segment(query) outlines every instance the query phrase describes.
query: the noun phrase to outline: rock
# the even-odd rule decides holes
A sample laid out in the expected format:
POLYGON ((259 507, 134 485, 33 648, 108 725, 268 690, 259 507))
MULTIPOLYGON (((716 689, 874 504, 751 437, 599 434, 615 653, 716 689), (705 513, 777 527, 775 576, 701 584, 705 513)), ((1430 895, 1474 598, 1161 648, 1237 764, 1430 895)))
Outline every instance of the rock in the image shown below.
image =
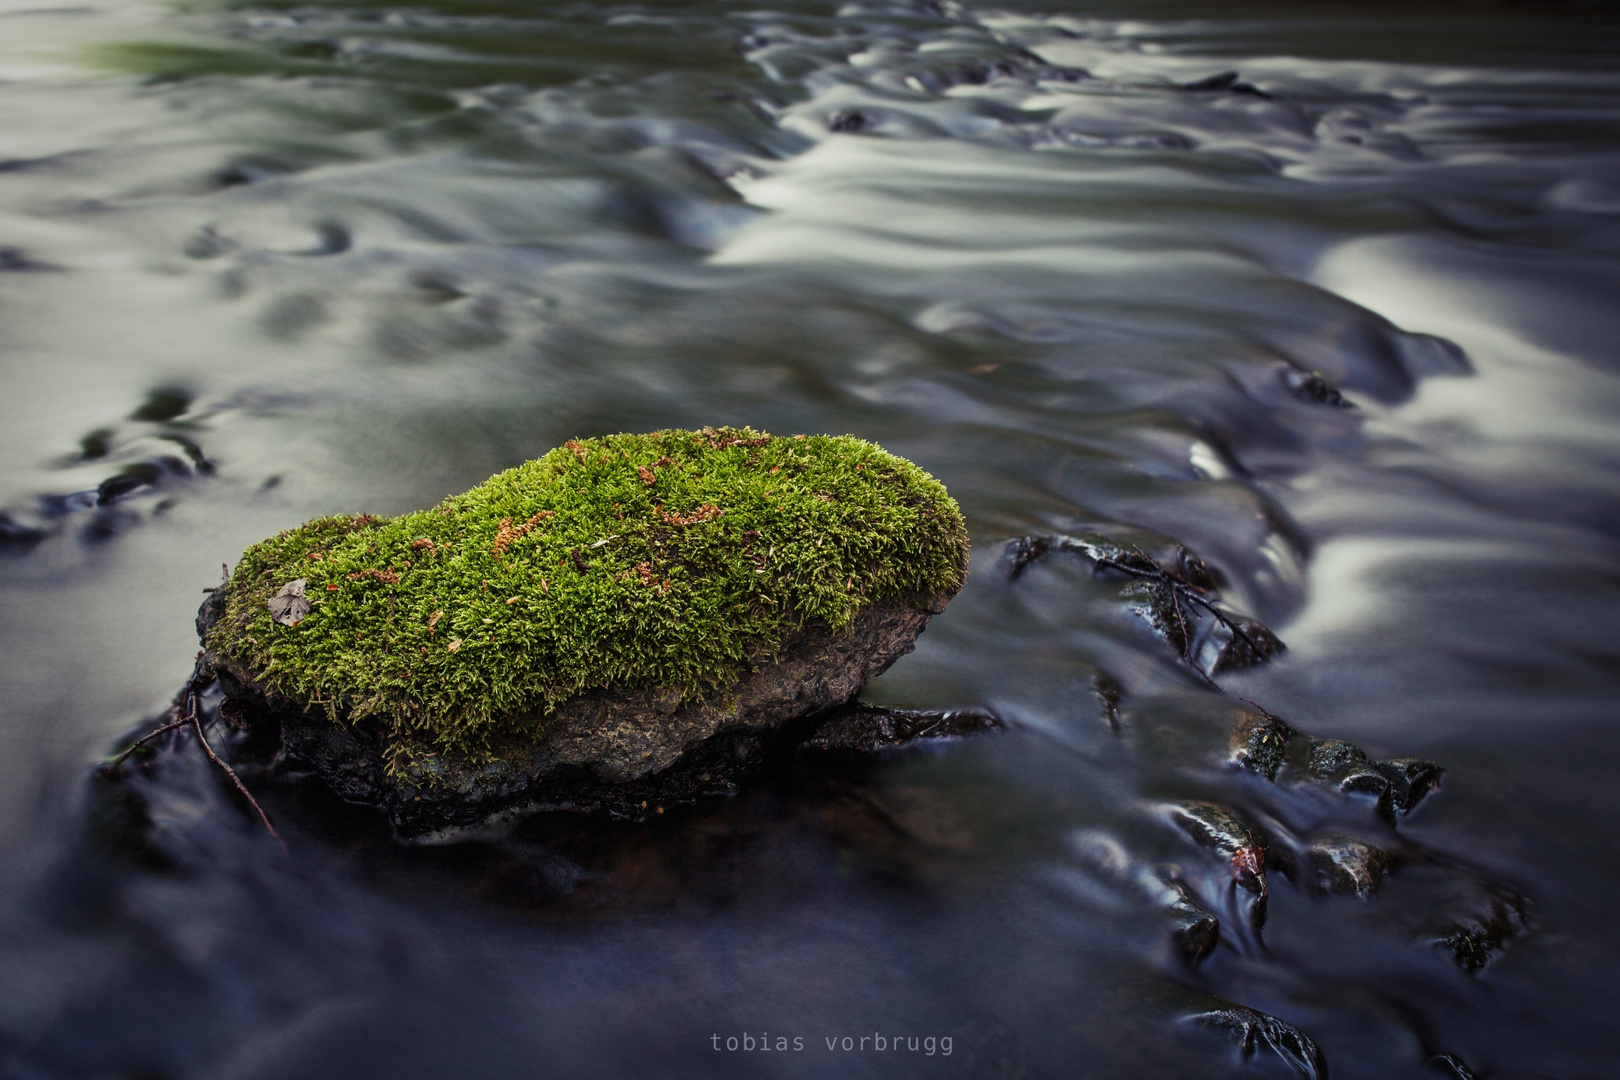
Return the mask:
MULTIPOLYGON (((728 784, 760 754, 761 737, 791 721, 851 700, 863 684, 897 660, 962 585, 968 544, 960 513, 940 484, 910 463, 854 438, 777 438, 740 428, 578 440, 426 511, 387 521, 369 516, 320 519, 255 546, 199 612, 198 630, 226 697, 225 713, 244 725, 278 727, 286 753, 308 762, 342 798, 383 807, 402 834, 416 834, 530 808, 602 810, 634 818, 728 784), (270 606, 294 591, 311 604, 294 625, 270 606)), ((921 713, 861 738, 901 742, 921 735, 921 713)), ((936 715, 927 721, 951 730, 984 725, 936 715)))
POLYGON ((867 753, 909 744, 925 739, 959 738, 1004 728, 1002 722, 991 714, 969 710, 931 711, 890 709, 865 705, 856 705, 841 711, 819 724, 813 734, 800 745, 802 750, 821 751, 847 751, 867 753))
POLYGON ((1191 802, 1170 809, 1171 820, 1199 846, 1226 858, 1234 882, 1253 897, 1249 911, 1250 925, 1257 929, 1263 924, 1269 892, 1265 874, 1266 846, 1262 836, 1231 811, 1215 803, 1191 802))
POLYGON ((1219 944, 1221 926, 1216 916, 1190 895, 1184 883, 1176 882, 1172 885, 1176 895, 1164 909, 1169 918, 1171 940, 1180 956, 1189 963, 1196 964, 1207 958, 1219 944))
POLYGON ((979 822, 967 813, 951 792, 931 787, 887 784, 865 787, 858 796, 881 815, 889 825, 910 840, 935 849, 965 853, 977 851, 981 848, 979 822))
POLYGON ((1342 740, 1331 739, 1314 743, 1311 748, 1308 770, 1312 779, 1325 785, 1331 786, 1344 793, 1363 793, 1382 798, 1388 788, 1388 780, 1372 766, 1366 755, 1359 747, 1342 740))
POLYGON ((1124 695, 1124 689, 1111 675, 1099 672, 1092 678, 1092 689, 1099 707, 1100 717, 1115 734, 1121 731, 1121 715, 1120 708, 1124 695))
POLYGON ((1284 384, 1293 395, 1306 403, 1346 409, 1354 408, 1354 404, 1344 398, 1341 392, 1317 374, 1288 369, 1284 377, 1284 384))
POLYGON ((1434 762, 1410 758, 1401 758, 1373 762, 1372 767, 1389 781, 1388 806, 1396 813, 1402 815, 1408 813, 1431 791, 1437 789, 1444 770, 1434 762))
POLYGON ((1508 942, 1526 932, 1530 927, 1529 900, 1504 887, 1483 882, 1474 882, 1459 895, 1439 918, 1432 941, 1445 948, 1455 962, 1467 972, 1477 972, 1504 950, 1508 942))
POLYGON ((1476 1074, 1457 1056, 1449 1053, 1443 1053, 1432 1056, 1426 1065, 1425 1076, 1447 1080, 1477 1080, 1476 1074))
POLYGON ((1193 92, 1227 92, 1237 94, 1245 94, 1269 100, 1271 95, 1249 83, 1240 81, 1239 73, 1234 70, 1216 74, 1203 79, 1178 85, 1181 90, 1193 92))
POLYGON ((1174 952, 1187 963, 1196 965, 1209 956, 1220 943, 1220 924, 1217 916, 1196 898, 1176 867, 1162 864, 1149 865, 1135 859, 1118 840, 1099 830, 1083 830, 1072 835, 1071 846, 1076 860, 1095 878, 1134 890, 1165 915, 1174 952))
POLYGON ((1211 630, 1211 637, 1219 640, 1214 661, 1208 666, 1211 676, 1262 665, 1286 650, 1285 645, 1264 625, 1257 620, 1243 616, 1232 615, 1223 617, 1221 626, 1211 630))
POLYGON ((1425 796, 1437 788, 1444 770, 1434 762, 1412 758, 1373 760, 1359 747, 1344 740, 1312 740, 1304 737, 1281 719, 1266 713, 1242 712, 1229 735, 1230 763, 1276 782, 1280 772, 1290 781, 1302 770, 1306 780, 1345 794, 1372 795, 1379 813, 1392 824, 1401 816, 1410 813, 1425 796))
POLYGON ((1308 772, 1312 780, 1347 794, 1359 793, 1372 796, 1380 814, 1391 823, 1412 810, 1424 796, 1437 787, 1443 771, 1436 763, 1407 758, 1379 761, 1371 760, 1359 747, 1341 740, 1325 740, 1311 745, 1308 772))
POLYGON ((1320 1049, 1310 1037, 1292 1024, 1243 1005, 1227 1002, 1213 1008, 1185 1016, 1184 1021, 1224 1032, 1229 1035, 1245 1057, 1251 1056, 1258 1050, 1265 1050, 1275 1054, 1294 1068, 1297 1073, 1312 1080, 1326 1076, 1326 1063, 1320 1049))
POLYGON ((0 511, 0 550, 10 549, 24 551, 31 549, 47 536, 46 530, 15 519, 5 511, 0 511))
POLYGON ((1240 715, 1230 735, 1231 762, 1238 767, 1275 781, 1279 770, 1285 761, 1289 742, 1297 733, 1281 719, 1266 713, 1245 713, 1240 715))
POLYGON ((1094 576, 1130 579, 1121 592, 1138 615, 1175 648, 1180 658, 1208 678, 1224 672, 1258 666, 1287 650, 1283 642, 1259 621, 1232 613, 1219 605, 1214 577, 1204 562, 1179 545, 1171 545, 1169 557, 1156 560, 1137 545, 1124 545, 1094 533, 1074 536, 1024 536, 1007 541, 1001 561, 1010 581, 1019 578, 1030 566, 1053 553, 1074 553, 1092 563, 1094 576))
POLYGON ((870 130, 874 125, 872 118, 858 109, 840 109, 829 115, 827 122, 828 130, 834 133, 860 133, 870 130))
POLYGON ((1390 867, 1390 856, 1382 850, 1357 839, 1346 837, 1330 837, 1313 844, 1303 852, 1303 862, 1312 879, 1310 884, 1320 891, 1344 895, 1353 895, 1365 899, 1377 891, 1390 867))

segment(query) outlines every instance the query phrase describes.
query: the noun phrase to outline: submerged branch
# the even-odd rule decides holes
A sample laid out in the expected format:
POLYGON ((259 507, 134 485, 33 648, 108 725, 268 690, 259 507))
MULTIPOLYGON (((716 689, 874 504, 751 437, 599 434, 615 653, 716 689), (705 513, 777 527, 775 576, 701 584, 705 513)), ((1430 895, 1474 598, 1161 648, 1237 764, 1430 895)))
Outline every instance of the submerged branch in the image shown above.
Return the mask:
POLYGON ((248 802, 265 828, 286 852, 286 844, 272 824, 263 808, 249 791, 231 766, 218 756, 205 737, 199 703, 202 690, 215 676, 213 669, 204 662, 203 655, 199 653, 193 672, 172 706, 166 715, 178 717, 145 734, 128 746, 112 761, 98 770, 104 775, 113 775, 134 751, 147 742, 167 732, 188 726, 193 729, 202 748, 210 760, 228 776, 237 790, 248 802))
POLYGON ((1167 620, 1162 629, 1176 647, 1180 657, 1208 683, 1219 688, 1211 676, 1227 666, 1255 666, 1285 649, 1281 641, 1259 623, 1226 613, 1206 595, 1213 583, 1200 584, 1190 578, 1203 576, 1202 563, 1182 552, 1183 572, 1168 570, 1139 548, 1120 546, 1099 538, 1060 536, 1036 536, 1017 538, 1008 545, 1006 556, 1010 577, 1016 578, 1035 562, 1054 550, 1074 552, 1089 560, 1097 571, 1109 569, 1138 580, 1152 582, 1163 590, 1177 635, 1167 620), (1194 636, 1183 605, 1195 606, 1208 614, 1231 635, 1231 642, 1207 673, 1196 661, 1194 636), (1237 657, 1230 656, 1238 644, 1243 648, 1237 657))

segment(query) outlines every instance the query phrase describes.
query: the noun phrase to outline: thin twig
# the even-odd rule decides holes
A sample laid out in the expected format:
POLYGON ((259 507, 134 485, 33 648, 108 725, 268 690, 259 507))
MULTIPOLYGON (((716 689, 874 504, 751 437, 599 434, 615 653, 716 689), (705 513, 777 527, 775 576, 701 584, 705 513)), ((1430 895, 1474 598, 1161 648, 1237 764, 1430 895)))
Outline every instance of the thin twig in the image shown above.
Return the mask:
POLYGON ((102 770, 107 773, 115 772, 121 765, 135 750, 148 741, 164 733, 186 725, 190 722, 190 716, 184 716, 179 719, 164 725, 139 738, 122 752, 110 763, 102 766, 102 770))
POLYGON ((1236 636, 1240 638, 1259 656, 1265 656, 1265 650, 1245 631, 1241 625, 1204 598, 1194 595, 1188 595, 1189 601, 1198 603, 1204 608, 1236 636))
MULTIPOLYGON (((1094 546, 1067 536, 1053 538, 1034 538, 1024 561, 1013 566, 1012 576, 1016 577, 1031 563, 1053 549, 1078 552, 1098 568, 1109 567, 1134 578, 1154 580, 1170 589, 1172 607, 1183 635, 1182 659, 1213 690, 1226 693, 1217 681, 1196 662, 1191 652, 1192 643, 1180 601, 1197 604, 1251 649, 1256 656, 1264 657, 1268 653, 1239 623, 1220 609, 1204 595, 1205 590, 1166 570, 1134 544, 1126 554, 1138 557, 1152 569, 1128 564, 1100 552, 1094 546)), ((1269 716, 1270 712, 1246 698, 1239 698, 1269 716)))
POLYGON ((102 772, 109 773, 116 771, 134 750, 151 739, 166 732, 188 724, 191 719, 187 706, 197 689, 199 682, 212 677, 213 672, 203 665, 203 653, 199 651, 194 664, 193 672, 174 699, 164 716, 177 718, 164 724, 142 736, 128 747, 111 763, 102 767, 102 772))
POLYGON ((287 847, 265 812, 231 767, 213 751, 204 734, 199 707, 201 689, 214 675, 213 670, 204 663, 203 654, 199 653, 193 672, 170 711, 170 715, 179 714, 179 718, 163 725, 141 737, 124 750, 113 762, 102 768, 107 774, 113 773, 141 745, 163 733, 188 725, 192 727, 208 758, 229 776, 235 787, 251 806, 266 829, 286 851, 287 847))
POLYGON ((287 850, 286 845, 260 805, 247 789, 234 770, 214 752, 203 734, 200 718, 194 708, 190 717, 198 739, 211 761, 228 775, 237 789, 250 804, 269 833, 281 845, 283 852, 287 850))
POLYGON ((1204 590, 1165 569, 1134 545, 1128 550, 1115 548, 1126 556, 1134 556, 1147 566, 1135 565, 1101 552, 1093 545, 1065 536, 1036 543, 1024 565, 1015 566, 1013 572, 1015 576, 1028 564, 1054 548, 1078 552, 1092 561, 1096 568, 1108 567, 1134 578, 1156 581, 1170 589, 1172 607, 1183 636, 1182 658, 1210 686, 1220 690, 1219 684, 1195 662, 1191 652, 1192 641, 1181 606, 1182 601, 1196 605, 1206 611, 1257 656, 1265 657, 1269 650, 1254 639, 1238 621, 1223 611, 1203 594, 1204 590))
POLYGON ((1193 637, 1189 630, 1181 605, 1181 599, 1179 591, 1172 586, 1170 590, 1173 611, 1176 617, 1182 640, 1181 651, 1184 659, 1190 663, 1194 662, 1193 651, 1193 637))
MULTIPOLYGON (((1176 576, 1155 565, 1151 571, 1122 563, 1106 556, 1101 556, 1094 559, 1096 566, 1107 566, 1133 577, 1157 580, 1171 587, 1174 598, 1179 598, 1198 605, 1207 611, 1226 628, 1245 643, 1258 655, 1265 656, 1265 650, 1233 619, 1197 591, 1195 587, 1176 576)), ((1135 549, 1135 553, 1151 563, 1144 553, 1135 549)), ((1180 618, 1179 606, 1176 612, 1180 618)))

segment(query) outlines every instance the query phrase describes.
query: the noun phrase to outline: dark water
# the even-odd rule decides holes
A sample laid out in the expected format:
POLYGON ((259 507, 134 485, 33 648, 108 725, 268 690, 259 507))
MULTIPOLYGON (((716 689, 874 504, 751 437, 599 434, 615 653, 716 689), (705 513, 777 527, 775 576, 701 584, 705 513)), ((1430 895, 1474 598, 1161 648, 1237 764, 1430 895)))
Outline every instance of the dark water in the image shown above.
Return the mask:
POLYGON ((0 19, 0 860, 0 1073, 8 1077, 553 1076, 1292 1076, 1297 1069, 1259 1038, 1254 1056, 1189 1016, 1235 1002, 1297 1026, 1336 1076, 1611 1076, 1616 1058, 1620 599, 1620 22, 1603 6, 783 3, 74 4, 5 0, 0 19), (744 793, 631 827, 542 819, 458 843, 400 848, 376 819, 291 778, 253 780, 291 848, 283 855, 188 748, 110 789, 87 776, 118 739, 156 716, 191 668, 195 603, 246 544, 319 513, 416 509, 576 435, 715 423, 862 435, 916 460, 948 484, 968 515, 976 550, 969 587, 866 699, 891 706, 993 709, 1007 733, 924 745, 855 767, 785 760, 744 793), (1289 646, 1275 663, 1205 684, 1083 560, 1054 556, 1012 582, 998 562, 1009 537, 1101 530, 1162 551, 1183 543, 1214 568, 1228 607, 1266 621, 1289 646), (1241 695, 1312 736, 1445 765, 1442 787, 1391 827, 1367 799, 1250 775, 1226 760, 1241 695), (1174 806, 1202 800, 1233 808, 1272 843, 1269 912, 1256 930, 1226 865, 1174 826, 1174 806), (1372 898, 1321 895, 1288 856, 1333 835, 1391 850, 1396 868, 1372 898), (1221 944, 1200 964, 1177 955, 1164 902, 1175 880, 1221 921, 1221 944), (1471 926, 1490 938, 1477 971, 1460 966, 1441 940, 1471 926), (798 1052, 725 1051, 742 1036, 803 1039, 798 1052), (1096 686, 1120 689, 1113 723, 1096 686))

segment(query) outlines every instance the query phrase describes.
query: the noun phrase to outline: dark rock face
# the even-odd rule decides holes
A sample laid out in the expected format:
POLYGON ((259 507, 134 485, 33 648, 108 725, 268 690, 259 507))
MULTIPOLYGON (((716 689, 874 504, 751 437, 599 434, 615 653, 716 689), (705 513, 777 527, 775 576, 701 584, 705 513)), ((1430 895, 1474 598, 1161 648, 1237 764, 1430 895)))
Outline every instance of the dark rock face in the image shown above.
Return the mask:
POLYGON ((1343 895, 1352 895, 1365 899, 1377 891, 1390 867, 1390 856, 1384 851, 1354 837, 1330 837, 1311 845, 1303 855, 1307 870, 1312 876, 1310 884, 1319 891, 1343 895))
POLYGON ((1196 845, 1228 860, 1233 882, 1249 895, 1248 918, 1251 926, 1257 930, 1264 924, 1269 892, 1265 871, 1267 845, 1262 835, 1227 808, 1212 803, 1192 802, 1170 807, 1170 818, 1196 845))
POLYGON ((1173 887, 1176 896, 1164 910, 1170 921, 1170 938, 1177 952, 1189 963, 1196 964, 1207 958, 1219 944, 1220 924, 1216 916, 1196 900, 1184 885, 1178 882, 1173 887))
POLYGON ((938 712, 890 709, 863 705, 856 705, 818 726, 816 730, 801 746, 802 751, 869 753, 910 744, 922 739, 959 738, 1003 727, 1001 721, 988 713, 966 710, 938 712))
POLYGON ((1312 1079, 1326 1076, 1327 1071, 1322 1052, 1314 1041, 1297 1027, 1278 1018, 1239 1004, 1224 1002, 1215 1007, 1184 1017, 1187 1022, 1226 1033, 1246 1058, 1261 1050, 1268 1051, 1291 1066, 1298 1075, 1312 1079))
POLYGON ((1004 546, 1002 562, 1009 580, 1015 580, 1034 564, 1052 554, 1069 553, 1090 561, 1094 576, 1129 579, 1119 595, 1189 664, 1209 680, 1222 673, 1262 665, 1287 649, 1269 629, 1255 620, 1228 611, 1220 605, 1215 577, 1203 561, 1178 544, 1154 558, 1136 544, 1120 544, 1096 533, 1074 535, 1036 535, 1013 538, 1004 546))
MULTIPOLYGON (((775 661, 759 667, 729 690, 684 703, 676 689, 594 689, 567 701, 536 726, 538 737, 507 740, 485 763, 467 763, 428 754, 392 771, 387 767, 378 730, 364 721, 349 726, 311 715, 295 704, 269 695, 223 657, 205 656, 219 676, 228 717, 248 727, 278 726, 284 754, 307 763, 344 800, 382 807, 402 836, 479 823, 504 813, 543 809, 604 811, 635 819, 662 812, 663 805, 725 790, 758 759, 762 737, 784 724, 850 701, 867 682, 909 651, 933 614, 943 610, 948 597, 941 596, 914 607, 873 606, 862 612, 847 633, 810 625, 787 640, 775 661)), ((220 615, 218 591, 199 610, 198 629, 202 636, 220 615)))
POLYGON ((1262 713, 1245 713, 1240 716, 1231 733, 1231 762, 1237 766, 1275 781, 1279 770, 1285 762, 1289 742, 1296 734, 1291 727, 1277 717, 1262 713))
POLYGON ((1413 810, 1427 795, 1438 788, 1444 770, 1434 762, 1412 758, 1373 760, 1358 746, 1340 739, 1316 740, 1303 736, 1278 717, 1263 713, 1241 713, 1230 733, 1230 764, 1273 781, 1302 779, 1345 795, 1371 796, 1379 814, 1392 825, 1413 810))

